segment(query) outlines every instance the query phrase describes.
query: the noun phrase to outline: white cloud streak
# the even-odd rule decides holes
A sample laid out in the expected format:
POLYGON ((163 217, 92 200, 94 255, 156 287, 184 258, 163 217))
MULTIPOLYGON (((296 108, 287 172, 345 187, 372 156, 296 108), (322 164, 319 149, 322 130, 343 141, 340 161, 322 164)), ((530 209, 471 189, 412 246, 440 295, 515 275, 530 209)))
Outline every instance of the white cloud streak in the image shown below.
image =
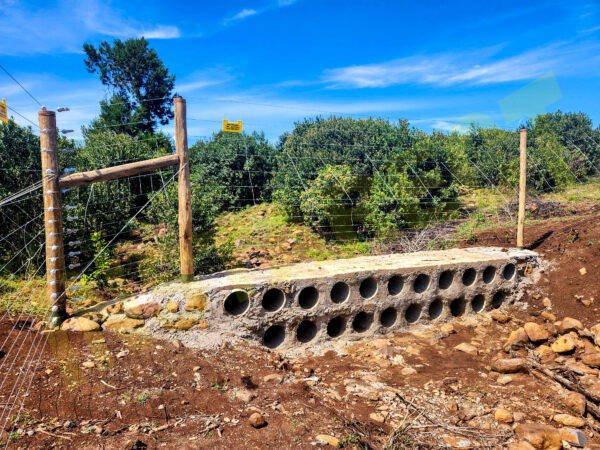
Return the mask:
MULTIPOLYGON (((598 44, 572 43, 557 43, 531 50, 512 56, 490 60, 489 51, 466 52, 412 56, 375 64, 352 66, 326 70, 321 80, 331 88, 383 88, 396 85, 409 84, 419 84, 439 86, 463 85, 485 85, 533 79, 551 70, 561 73, 584 68, 591 68, 590 62, 598 62, 597 52, 598 44)), ((492 53, 498 53, 496 48, 492 53)))
POLYGON ((258 11, 253 9, 244 9, 239 12, 233 16, 224 20, 225 25, 226 24, 232 21, 242 20, 248 17, 258 14, 258 11))

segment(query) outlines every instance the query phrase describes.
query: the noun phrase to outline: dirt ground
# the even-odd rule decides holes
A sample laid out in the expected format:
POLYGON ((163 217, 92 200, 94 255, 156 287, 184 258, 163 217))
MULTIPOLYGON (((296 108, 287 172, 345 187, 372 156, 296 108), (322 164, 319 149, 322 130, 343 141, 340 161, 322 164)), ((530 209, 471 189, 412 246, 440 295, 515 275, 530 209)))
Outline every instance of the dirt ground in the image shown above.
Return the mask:
MULTIPOLYGON (((509 374, 510 381, 491 367, 496 357, 525 356, 533 346, 503 352, 503 345, 510 333, 527 321, 553 326, 546 313, 554 314, 559 321, 566 317, 578 318, 587 329, 599 322, 600 217, 596 211, 584 211, 527 227, 526 246, 540 253, 548 267, 538 284, 529 288, 522 302, 501 312, 457 319, 451 326, 439 326, 357 343, 340 352, 305 356, 291 360, 250 344, 234 348, 227 345, 217 351, 199 351, 183 347, 176 342, 154 341, 141 336, 94 333, 50 333, 44 336, 43 352, 19 417, 15 417, 20 404, 11 413, 12 420, 0 437, 14 448, 91 448, 116 449, 163 448, 242 448, 257 449, 312 448, 332 443, 345 448, 372 448, 505 447, 516 440, 514 430, 517 423, 548 423, 558 428, 552 417, 569 411, 564 401, 565 392, 554 383, 526 371, 509 374), (265 419, 265 424, 257 429, 250 424, 250 416, 256 412, 265 419), (497 409, 510 411, 512 420, 497 421, 497 409), (465 342, 476 350, 465 352, 454 347, 465 342)), ((0 323, 0 343, 10 334, 6 348, 15 340, 27 350, 36 335, 29 323, 22 323, 11 333, 17 317, 11 317, 0 323)), ((484 232, 467 245, 509 246, 515 241, 513 230, 498 229, 484 232)), ((13 384, 23 376, 5 365, 0 369, 0 379, 10 374, 0 392, 0 401, 5 409, 13 384)), ((587 415, 587 424, 581 428, 591 443, 599 441, 600 422, 587 415)), ((585 350, 580 348, 556 361, 567 364, 585 350)), ((24 366, 28 352, 22 351, 14 367, 24 366)))

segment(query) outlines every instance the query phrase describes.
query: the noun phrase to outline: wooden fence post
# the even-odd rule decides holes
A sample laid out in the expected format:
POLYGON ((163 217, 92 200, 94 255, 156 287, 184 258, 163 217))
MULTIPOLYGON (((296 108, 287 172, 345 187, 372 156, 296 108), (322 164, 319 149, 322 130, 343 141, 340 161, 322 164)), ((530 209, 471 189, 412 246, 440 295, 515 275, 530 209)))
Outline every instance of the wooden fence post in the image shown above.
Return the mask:
POLYGON ((180 97, 175 97, 174 102, 175 124, 175 134, 176 150, 179 157, 178 190, 179 210, 179 238, 181 273, 181 278, 182 282, 188 282, 193 280, 194 273, 193 266, 192 241, 192 222, 190 173, 187 134, 186 111, 186 100, 180 97))
POLYGON ((65 273, 65 265, 63 239, 61 192, 59 185, 59 168, 56 121, 55 111, 40 110, 39 117, 42 177, 44 213, 45 238, 46 246, 45 252, 46 256, 46 279, 48 286, 49 304, 54 305, 51 317, 52 326, 66 316, 65 273))
POLYGON ((525 213, 526 191, 527 145, 527 129, 523 128, 520 131, 520 169, 519 192, 518 218, 517 231, 517 248, 524 248, 524 231, 525 213))

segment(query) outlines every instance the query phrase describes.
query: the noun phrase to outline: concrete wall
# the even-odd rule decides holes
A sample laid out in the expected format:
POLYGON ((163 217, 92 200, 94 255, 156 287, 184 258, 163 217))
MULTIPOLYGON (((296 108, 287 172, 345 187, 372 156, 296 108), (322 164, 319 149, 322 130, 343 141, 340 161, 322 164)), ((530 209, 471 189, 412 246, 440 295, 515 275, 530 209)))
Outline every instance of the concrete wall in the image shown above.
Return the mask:
MULTIPOLYGON (((466 314, 475 314, 509 304, 520 297, 520 282, 530 269, 538 265, 537 255, 532 251, 492 248, 473 248, 407 254, 374 256, 321 262, 306 263, 274 268, 230 271, 199 278, 190 284, 177 284, 178 293, 187 299, 201 295, 206 301, 203 316, 213 330, 234 336, 254 339, 269 347, 282 349, 299 346, 307 346, 336 339, 351 340, 408 329, 417 325, 446 320, 466 314)), ((155 294, 173 294, 173 283, 154 289, 155 294)))

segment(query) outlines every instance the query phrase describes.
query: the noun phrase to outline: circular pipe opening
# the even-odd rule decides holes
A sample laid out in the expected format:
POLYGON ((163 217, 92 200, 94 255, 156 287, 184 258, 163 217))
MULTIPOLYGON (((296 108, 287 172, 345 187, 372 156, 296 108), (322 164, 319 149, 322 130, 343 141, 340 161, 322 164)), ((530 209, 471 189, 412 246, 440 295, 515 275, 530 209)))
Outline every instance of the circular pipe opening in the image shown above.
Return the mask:
POLYGON ((277 311, 282 308, 285 300, 285 294, 279 289, 273 288, 266 291, 263 297, 262 302, 262 306, 265 310, 269 312, 273 312, 277 311))
POLYGON ((284 342, 285 338, 285 330, 284 326, 280 325, 273 325, 266 330, 263 337, 263 341, 264 345, 270 348, 275 348, 279 346, 284 342))
POLYGON ((503 277, 507 280, 511 280, 514 276, 516 272, 516 267, 514 264, 510 263, 504 267, 503 272, 503 277))
POLYGON ((430 320, 431 319, 435 319, 441 316, 442 312, 443 312, 444 306, 443 302, 439 299, 434 299, 430 304, 428 308, 428 312, 430 320))
POLYGON ((473 284, 475 282, 477 271, 473 268, 469 268, 464 271, 462 278, 462 281, 465 286, 469 286, 473 284))
POLYGON ((373 320, 373 314, 365 312, 359 312, 355 317, 352 322, 352 327, 356 332, 361 333, 367 331, 371 327, 373 320))
POLYGON ((466 307, 466 303, 467 303, 465 299, 461 297, 452 301, 450 304, 450 309, 451 313, 454 317, 458 317, 463 315, 465 313, 466 307))
POLYGON ((413 303, 413 304, 409 305, 405 312, 405 318, 408 323, 414 323, 419 319, 421 312, 421 306, 413 303))
POLYGON ((345 330, 346 326, 346 322, 344 318, 339 316, 331 319, 327 326, 327 334, 333 338, 341 336, 345 330))
POLYGON ((332 288, 330 294, 331 300, 335 303, 343 303, 348 299, 349 295, 349 287, 346 283, 342 282, 337 282, 332 288))
POLYGON ((397 313, 396 309, 392 307, 388 307, 381 312, 380 317, 380 322, 382 326, 388 328, 394 325, 397 319, 397 313))
POLYGON ((494 295, 492 299, 491 305, 493 309, 497 309, 498 308, 502 305, 505 300, 507 296, 506 292, 502 291, 497 291, 494 295))
POLYGON ((299 325, 296 331, 296 336, 299 342, 304 343, 309 342, 314 339, 317 333, 317 327, 313 321, 307 320, 303 320, 299 325))
POLYGON ((413 288, 416 293, 421 293, 425 291, 429 286, 430 282, 430 278, 428 275, 424 274, 419 274, 415 279, 413 284, 413 288))
POLYGON ((235 316, 240 315, 247 311, 249 307, 249 301, 248 294, 244 291, 234 291, 228 295, 224 303, 224 308, 227 313, 235 316))
POLYGON ((485 305, 485 299, 484 295, 480 294, 474 297, 471 301, 471 307, 474 312, 479 312, 483 310, 485 305))
POLYGON ((495 277, 496 273, 496 268, 493 266, 487 266, 483 272, 482 278, 485 283, 488 284, 492 283, 495 277))
POLYGON ((310 309, 314 307, 318 302, 319 294, 318 290, 314 286, 310 286, 302 289, 298 297, 298 302, 301 307, 305 309, 310 309))
POLYGON ((439 288, 444 290, 449 288, 452 285, 454 277, 454 272, 450 270, 446 270, 441 273, 439 279, 439 283, 438 281, 439 288))
POLYGON ((370 277, 363 280, 360 285, 359 290, 361 296, 367 299, 372 297, 376 294, 377 290, 377 283, 375 279, 370 277))
POLYGON ((390 295, 397 295, 401 292, 403 288, 404 282, 401 276, 397 275, 394 275, 389 279, 388 284, 388 291, 390 295))

